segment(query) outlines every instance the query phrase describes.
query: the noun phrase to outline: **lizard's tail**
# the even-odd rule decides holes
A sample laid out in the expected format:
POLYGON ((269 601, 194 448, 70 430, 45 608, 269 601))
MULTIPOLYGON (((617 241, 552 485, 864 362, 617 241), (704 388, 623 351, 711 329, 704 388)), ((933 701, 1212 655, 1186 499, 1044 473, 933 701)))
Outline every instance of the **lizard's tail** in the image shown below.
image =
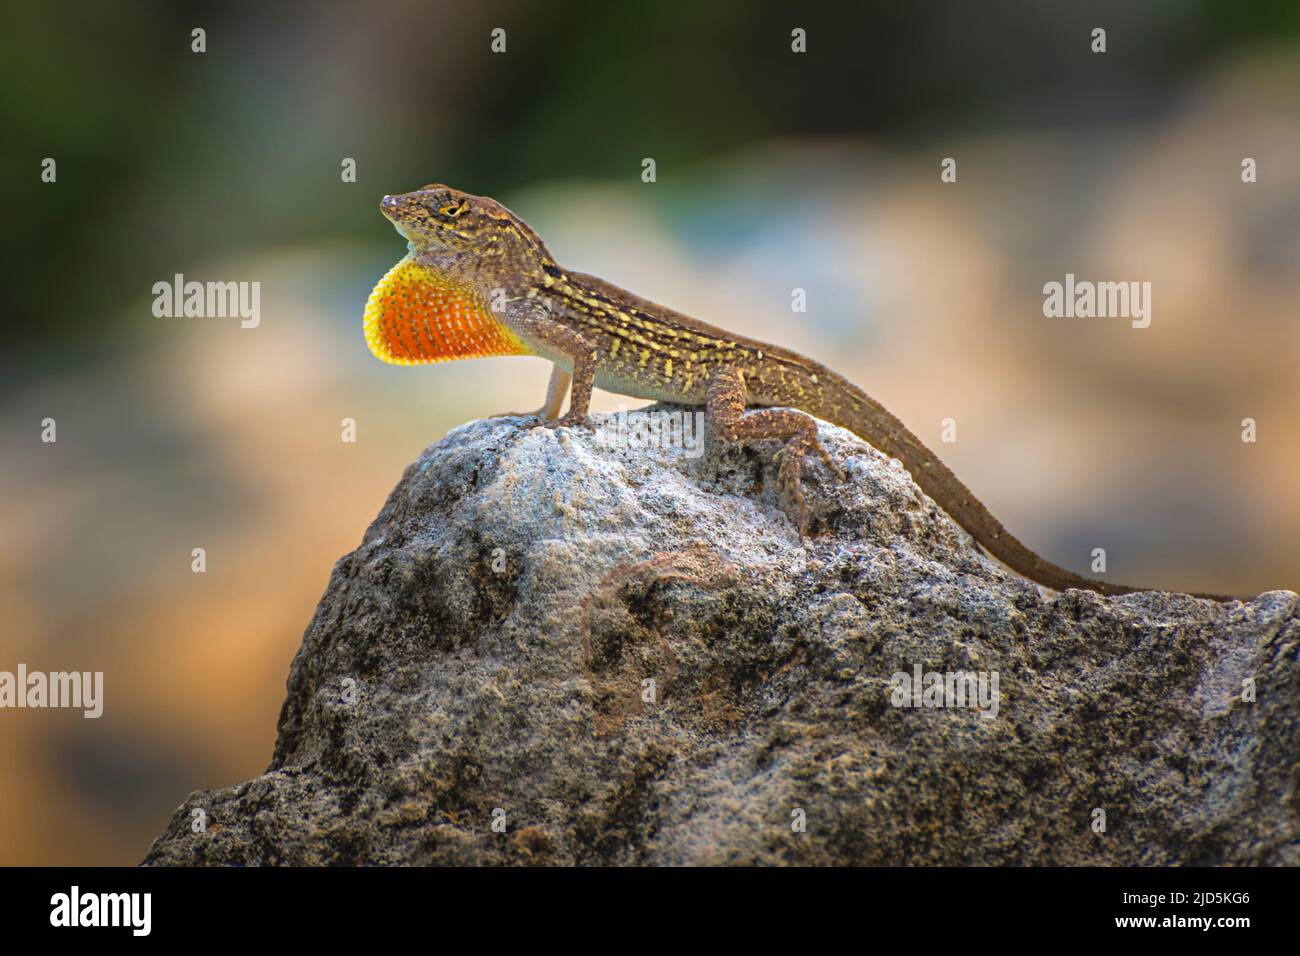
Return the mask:
MULTIPOLYGON (((852 383, 835 374, 827 382, 825 373, 819 372, 819 386, 809 390, 815 398, 806 408, 810 413, 850 430, 886 454, 900 461, 923 491, 950 514, 990 554, 1019 574, 1057 591, 1072 588, 1087 589, 1106 595, 1119 595, 1153 589, 1130 586, 1087 578, 1060 567, 1042 558, 1015 538, 953 472, 889 411, 852 383)), ((1195 597, 1225 602, 1242 599, 1218 594, 1196 593, 1195 597)))

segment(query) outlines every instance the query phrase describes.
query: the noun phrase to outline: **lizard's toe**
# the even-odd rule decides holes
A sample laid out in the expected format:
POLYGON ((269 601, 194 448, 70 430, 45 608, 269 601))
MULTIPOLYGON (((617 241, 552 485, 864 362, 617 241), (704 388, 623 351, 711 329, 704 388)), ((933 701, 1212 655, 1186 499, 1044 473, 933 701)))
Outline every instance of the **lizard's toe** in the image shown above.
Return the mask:
POLYGON ((801 471, 804 449, 795 442, 790 442, 776 453, 776 458, 778 462, 777 487, 786 514, 798 529, 801 536, 806 536, 811 519, 811 515, 803 492, 801 471))
POLYGON ((843 468, 830 454, 818 439, 813 439, 813 446, 828 469, 842 482, 847 480, 847 475, 843 468))

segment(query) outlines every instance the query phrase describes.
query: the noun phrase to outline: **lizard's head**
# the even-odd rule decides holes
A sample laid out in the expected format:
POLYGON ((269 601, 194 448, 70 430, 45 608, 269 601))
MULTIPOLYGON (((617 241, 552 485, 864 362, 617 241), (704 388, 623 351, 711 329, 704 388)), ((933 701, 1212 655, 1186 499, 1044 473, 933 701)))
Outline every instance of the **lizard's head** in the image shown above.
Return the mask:
POLYGON ((384 196, 379 209, 409 242, 412 255, 470 254, 475 256, 508 255, 523 260, 520 264, 537 264, 550 261, 550 256, 537 234, 520 219, 493 199, 469 194, 441 184, 431 184, 410 193, 384 196))

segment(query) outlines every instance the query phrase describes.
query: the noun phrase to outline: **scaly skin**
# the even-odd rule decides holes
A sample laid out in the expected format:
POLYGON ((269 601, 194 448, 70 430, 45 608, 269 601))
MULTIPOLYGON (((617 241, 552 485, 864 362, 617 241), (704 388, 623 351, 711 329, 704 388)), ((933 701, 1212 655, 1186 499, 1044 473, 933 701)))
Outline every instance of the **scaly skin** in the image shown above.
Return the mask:
MULTIPOLYGON (((376 288, 367 307, 366 336, 372 350, 384 360, 407 364, 485 355, 536 354, 555 363, 547 399, 537 414, 547 425, 586 426, 592 386, 630 396, 706 407, 710 433, 728 441, 784 439, 778 475, 781 489, 802 533, 809 519, 800 483, 803 457, 814 451, 842 478, 842 473, 818 443, 815 416, 847 428, 904 465, 921 488, 997 559, 1024 576, 1053 589, 1082 588, 1112 596, 1146 589, 1088 579, 1050 563, 1020 543, 925 445, 885 408, 835 372, 797 353, 731 333, 634 295, 600 279, 560 267, 533 230, 496 201, 435 184, 407 194, 383 197, 381 210, 409 242, 410 255, 376 288), (572 394, 568 414, 558 415, 571 380, 572 394)), ((1225 601, 1237 598, 1206 594, 1196 596, 1225 601)))

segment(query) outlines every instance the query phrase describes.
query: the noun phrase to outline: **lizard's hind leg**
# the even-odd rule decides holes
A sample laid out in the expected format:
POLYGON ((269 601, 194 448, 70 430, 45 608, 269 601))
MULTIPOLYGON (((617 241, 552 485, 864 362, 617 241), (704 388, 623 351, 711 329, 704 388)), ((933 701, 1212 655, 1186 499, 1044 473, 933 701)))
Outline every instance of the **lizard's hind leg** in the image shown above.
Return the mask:
POLYGON ((722 367, 711 375, 707 391, 707 415, 711 432, 726 441, 785 439, 785 444, 779 452, 778 485, 787 513, 801 534, 806 534, 810 517, 802 487, 801 467, 804 457, 811 451, 816 451, 823 461, 842 481, 844 472, 825 450, 818 439, 817 424, 814 417, 794 409, 772 407, 746 411, 747 390, 742 371, 733 367, 722 367))

